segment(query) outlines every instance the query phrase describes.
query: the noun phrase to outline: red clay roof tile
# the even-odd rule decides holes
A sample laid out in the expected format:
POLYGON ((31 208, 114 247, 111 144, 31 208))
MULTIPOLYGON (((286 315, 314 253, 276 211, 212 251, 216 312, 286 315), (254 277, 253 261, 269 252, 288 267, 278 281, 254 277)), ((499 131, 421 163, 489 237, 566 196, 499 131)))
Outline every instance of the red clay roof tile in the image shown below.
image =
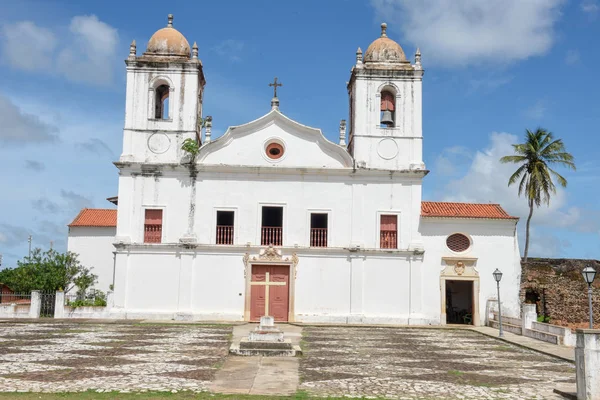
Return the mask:
POLYGON ((426 217, 466 218, 502 219, 518 219, 518 217, 511 216, 498 204, 481 204, 467 203, 445 202, 436 202, 422 201, 421 216, 426 217))
POLYGON ((94 209, 84 208, 68 226, 71 227, 77 226, 84 227, 116 227, 117 223, 117 209, 94 209))

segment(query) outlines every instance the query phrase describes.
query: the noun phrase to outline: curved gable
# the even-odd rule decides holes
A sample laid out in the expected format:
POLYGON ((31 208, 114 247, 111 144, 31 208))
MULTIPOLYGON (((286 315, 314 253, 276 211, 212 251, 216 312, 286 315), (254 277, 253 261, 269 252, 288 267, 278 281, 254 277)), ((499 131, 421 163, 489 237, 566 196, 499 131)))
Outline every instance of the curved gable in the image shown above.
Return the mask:
POLYGON ((335 168, 352 168, 353 160, 344 147, 338 145, 331 142, 324 137, 320 129, 312 128, 301 124, 288 118, 276 109, 258 119, 243 125, 230 127, 223 136, 201 147, 198 157, 198 163, 206 164, 294 167, 335 168), (269 157, 266 152, 266 147, 271 143, 280 143, 283 147, 283 155, 275 159, 269 157))

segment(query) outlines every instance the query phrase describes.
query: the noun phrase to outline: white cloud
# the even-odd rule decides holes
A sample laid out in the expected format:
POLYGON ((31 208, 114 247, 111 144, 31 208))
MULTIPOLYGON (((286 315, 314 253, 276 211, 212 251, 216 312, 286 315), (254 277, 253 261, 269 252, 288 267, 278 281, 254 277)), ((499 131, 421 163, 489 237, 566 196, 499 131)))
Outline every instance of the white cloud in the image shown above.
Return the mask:
MULTIPOLYGON (((507 183, 510 176, 517 168, 517 164, 503 164, 498 161, 503 156, 513 154, 512 144, 518 143, 522 140, 515 135, 505 133, 492 133, 490 137, 490 145, 486 149, 476 152, 467 173, 459 179, 450 181, 444 189, 447 201, 454 201, 488 203, 499 203, 511 214, 522 218, 520 225, 522 228, 528 213, 528 207, 526 199, 518 196, 518 188, 514 185, 509 187, 507 183)), ((567 202, 567 197, 564 189, 557 187, 557 192, 552 198, 549 207, 543 205, 535 210, 532 223, 538 226, 550 226, 560 228, 574 228, 583 218, 584 213, 579 207, 570 207, 567 202)))
POLYGON ((231 61, 236 62, 241 60, 240 54, 244 46, 244 43, 238 40, 231 39, 227 39, 214 46, 213 49, 219 56, 227 58, 231 61))
POLYGON ((103 154, 107 154, 113 156, 113 152, 107 144, 103 141, 97 138, 91 138, 86 141, 77 143, 76 142, 75 146, 80 149, 92 153, 100 155, 103 154))
POLYGON ((72 18, 68 32, 64 32, 60 27, 53 30, 41 27, 30 21, 22 21, 2 26, 2 43, 3 55, 12 67, 29 71, 38 70, 53 74, 58 73, 70 80, 98 85, 112 84, 117 63, 117 51, 119 40, 117 30, 109 25, 101 21, 94 15, 89 16, 76 16, 72 18))
POLYGON ((73 39, 71 45, 60 52, 58 56, 57 67, 65 76, 73 80, 103 85, 112 83, 118 43, 118 34, 116 29, 98 19, 94 14, 90 16, 76 16, 72 20, 69 28, 73 39))
POLYGON ((538 120, 542 118, 545 114, 547 110, 547 108, 544 100, 537 100, 531 107, 527 108, 524 112, 525 116, 531 119, 538 120))
POLYGON ((439 154, 435 161, 435 167, 434 172, 442 176, 451 176, 456 174, 459 166, 464 164, 465 160, 469 161, 472 157, 472 152, 464 146, 453 146, 445 149, 439 154))
POLYGON ((594 14, 598 13, 599 10, 600 12, 600 6, 597 0, 585 0, 581 2, 581 6, 580 6, 582 11, 589 14, 594 14))
POLYGON ((3 55, 7 62, 13 67, 30 71, 48 68, 52 63, 52 55, 56 46, 57 42, 56 38, 53 32, 45 28, 36 26, 32 21, 21 21, 15 23, 2 26, 3 51, 3 55))
POLYGON ((404 39, 422 50, 424 62, 429 61, 444 65, 461 66, 470 64, 493 63, 505 64, 544 54, 551 48, 555 36, 554 27, 560 16, 560 7, 565 0, 489 0, 483 1, 461 0, 370 0, 380 18, 387 21, 391 30, 399 29, 403 35, 404 39))
POLYGON ((498 88, 511 82, 513 78, 512 76, 496 76, 490 75, 484 78, 474 78, 469 80, 469 84, 473 92, 477 91, 482 90, 489 92, 494 90, 498 88))
POLYGON ((0 94, 0 125, 3 129, 0 129, 0 143, 7 145, 36 144, 58 142, 58 128, 47 123, 41 120, 37 115, 25 113, 8 98, 0 94))

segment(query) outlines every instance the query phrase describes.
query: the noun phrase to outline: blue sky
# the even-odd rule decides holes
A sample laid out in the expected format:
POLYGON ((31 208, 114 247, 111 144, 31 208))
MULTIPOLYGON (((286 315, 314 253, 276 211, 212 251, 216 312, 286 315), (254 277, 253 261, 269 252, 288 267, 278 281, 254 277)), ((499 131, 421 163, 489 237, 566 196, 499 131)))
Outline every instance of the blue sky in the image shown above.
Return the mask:
MULTIPOLYGON (((111 207, 105 198, 117 194, 117 170, 111 163, 120 156, 124 112, 125 64, 130 42, 135 38, 140 54, 153 32, 166 25, 166 14, 175 14, 174 26, 198 46, 206 76, 205 115, 213 115, 213 135, 221 135, 228 126, 250 121, 269 111, 272 90, 266 85, 277 75, 284 85, 279 91, 282 112, 301 123, 321 128, 330 140, 336 141, 339 120, 348 116, 348 104, 345 86, 359 46, 364 50, 379 35, 381 22, 388 22, 388 35, 400 43, 411 60, 418 45, 422 49, 424 70, 424 159, 431 172, 424 180, 424 199, 501 203, 511 214, 526 217, 526 202, 505 184, 513 166, 500 165, 497 159, 511 151, 510 144, 521 140, 525 129, 543 126, 565 141, 568 150, 576 157, 578 172, 563 171, 569 182, 568 190, 560 190, 549 208, 543 207, 534 213, 531 256, 600 258, 600 163, 598 159, 600 115, 599 46, 594 42, 600 35, 600 0, 427 0, 317 1, 148 1, 22 1, 5 4, 0 15, 0 163, 2 169, 0 207, 0 252, 4 257, 3 266, 13 266, 27 251, 27 236, 32 234, 34 246, 66 248, 67 225, 82 207, 111 207)), ((524 217, 519 229, 523 239, 524 217)))

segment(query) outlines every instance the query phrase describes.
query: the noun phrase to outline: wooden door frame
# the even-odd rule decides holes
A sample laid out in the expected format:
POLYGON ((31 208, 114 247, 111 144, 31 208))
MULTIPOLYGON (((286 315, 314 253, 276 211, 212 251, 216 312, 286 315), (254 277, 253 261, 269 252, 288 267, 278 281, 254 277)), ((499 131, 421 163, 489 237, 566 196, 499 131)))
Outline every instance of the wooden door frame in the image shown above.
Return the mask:
POLYGON ((479 274, 475 267, 477 258, 442 257, 444 268, 440 274, 441 311, 440 320, 440 325, 447 325, 446 302, 446 281, 472 281, 472 326, 480 326, 480 320, 479 303, 480 283, 479 274))
POLYGON ((289 268, 288 293, 288 322, 295 322, 295 288, 296 270, 299 260, 295 252, 289 257, 283 257, 280 250, 268 245, 267 248, 260 250, 259 254, 251 257, 248 251, 243 258, 244 266, 245 288, 244 321, 250 322, 251 292, 252 267, 255 265, 282 266, 289 268))

